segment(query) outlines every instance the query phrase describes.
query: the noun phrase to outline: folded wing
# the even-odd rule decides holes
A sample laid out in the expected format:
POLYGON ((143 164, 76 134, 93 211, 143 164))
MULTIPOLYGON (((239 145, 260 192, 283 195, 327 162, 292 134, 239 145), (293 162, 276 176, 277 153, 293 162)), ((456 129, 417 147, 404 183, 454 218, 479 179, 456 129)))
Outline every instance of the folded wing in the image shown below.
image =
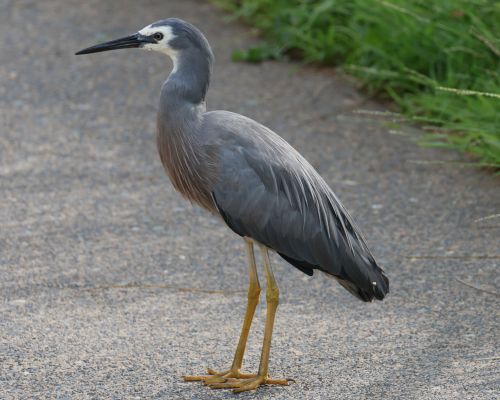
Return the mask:
MULTIPOLYGON (((212 192, 218 211, 231 229, 241 236, 248 236, 278 252, 283 258, 308 275, 317 269, 335 277, 346 289, 364 301, 370 301, 374 298, 382 299, 389 290, 388 280, 376 263, 354 223, 331 189, 308 162, 286 142, 267 128, 247 118, 228 113, 217 117, 234 118, 233 125, 240 125, 234 132, 241 132, 244 127, 247 135, 243 136, 228 131, 217 136, 219 141, 217 159, 218 178, 212 192)), ((212 128, 217 129, 216 119, 212 128)), ((225 123, 224 127, 231 126, 225 123)))

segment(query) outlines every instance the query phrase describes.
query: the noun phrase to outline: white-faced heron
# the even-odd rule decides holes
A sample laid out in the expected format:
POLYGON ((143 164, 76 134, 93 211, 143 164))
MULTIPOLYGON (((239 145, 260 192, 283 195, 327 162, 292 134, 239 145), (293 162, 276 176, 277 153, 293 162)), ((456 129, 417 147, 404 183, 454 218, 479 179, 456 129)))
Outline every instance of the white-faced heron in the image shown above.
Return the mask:
POLYGON ((287 384, 288 379, 270 379, 268 366, 273 326, 279 299, 279 291, 270 263, 268 251, 273 250, 289 263, 309 276, 315 270, 319 270, 335 278, 344 288, 363 301, 382 300, 389 291, 389 281, 375 261, 353 221, 329 186, 308 162, 288 143, 268 128, 244 116, 226 111, 206 111, 205 98, 209 85, 214 55, 205 37, 196 27, 179 19, 170 18, 148 25, 136 34, 81 50, 77 55, 127 48, 141 48, 166 53, 173 61, 173 69, 161 90, 157 124, 157 143, 160 157, 174 187, 188 199, 221 218, 229 228, 244 239, 248 255, 250 278, 247 309, 240 338, 231 367, 224 373, 208 369, 209 375, 184 377, 190 381, 202 380, 212 388, 234 388, 237 392, 255 389, 264 384, 287 384), (253 317, 261 293, 254 253, 254 244, 261 248, 267 283, 267 316, 260 364, 257 374, 241 373, 242 361, 253 317))

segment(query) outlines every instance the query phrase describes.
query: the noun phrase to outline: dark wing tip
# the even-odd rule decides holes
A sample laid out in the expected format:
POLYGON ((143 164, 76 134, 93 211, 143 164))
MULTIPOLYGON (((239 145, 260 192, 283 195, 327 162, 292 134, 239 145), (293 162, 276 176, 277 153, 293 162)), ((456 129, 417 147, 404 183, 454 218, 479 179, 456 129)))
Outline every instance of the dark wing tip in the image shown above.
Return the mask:
POLYGON ((375 296, 378 300, 382 300, 390 291, 389 286, 389 280, 382 270, 380 270, 380 274, 381 280, 374 286, 375 292, 375 296))
POLYGON ((376 281, 372 282, 371 288, 367 289, 359 286, 353 282, 350 281, 337 276, 334 276, 339 283, 341 285, 352 294, 356 297, 365 302, 370 302, 374 300, 383 300, 389 292, 389 282, 387 277, 383 274, 383 283, 378 282, 376 281))

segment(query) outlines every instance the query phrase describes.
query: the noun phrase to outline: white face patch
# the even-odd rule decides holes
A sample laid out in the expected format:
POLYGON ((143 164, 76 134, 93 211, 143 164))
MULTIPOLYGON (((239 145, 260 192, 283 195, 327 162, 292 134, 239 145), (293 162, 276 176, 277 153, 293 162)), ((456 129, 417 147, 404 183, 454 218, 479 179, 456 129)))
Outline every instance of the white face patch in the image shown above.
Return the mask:
POLYGON ((156 43, 149 43, 145 44, 142 48, 148 50, 158 51, 167 55, 172 59, 173 63, 173 72, 175 72, 177 67, 177 52, 169 46, 169 42, 176 37, 173 33, 172 27, 168 26, 159 26, 153 27, 152 25, 148 25, 139 31, 138 33, 146 36, 150 36, 156 33, 163 33, 163 38, 156 43))

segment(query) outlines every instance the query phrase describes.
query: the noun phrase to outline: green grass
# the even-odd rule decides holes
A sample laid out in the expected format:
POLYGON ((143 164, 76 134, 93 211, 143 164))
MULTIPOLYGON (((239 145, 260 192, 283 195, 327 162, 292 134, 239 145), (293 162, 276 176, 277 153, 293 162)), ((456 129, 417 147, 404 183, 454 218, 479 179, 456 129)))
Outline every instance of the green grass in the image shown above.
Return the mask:
POLYGON ((253 48, 236 52, 233 57, 237 60, 252 61, 285 57, 297 58, 310 62, 339 66, 361 80, 368 91, 383 96, 389 96, 407 117, 425 125, 426 133, 422 142, 427 145, 451 147, 475 155, 479 165, 500 166, 500 2, 492 0, 248 0, 213 0, 257 28, 262 36, 261 44, 253 48))

